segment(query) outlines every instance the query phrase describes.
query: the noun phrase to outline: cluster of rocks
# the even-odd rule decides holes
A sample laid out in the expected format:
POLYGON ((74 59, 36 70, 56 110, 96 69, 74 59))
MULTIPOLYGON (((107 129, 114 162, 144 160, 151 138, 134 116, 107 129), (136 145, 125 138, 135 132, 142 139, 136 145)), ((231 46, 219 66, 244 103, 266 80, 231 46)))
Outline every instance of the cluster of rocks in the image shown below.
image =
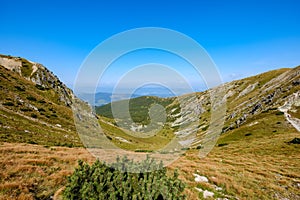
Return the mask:
POLYGON ((68 88, 50 71, 42 65, 37 63, 26 60, 18 57, 4 56, 0 56, 0 65, 9 70, 14 72, 18 74, 24 78, 31 81, 37 85, 38 86, 37 88, 45 90, 49 89, 53 89, 59 96, 59 101, 63 102, 65 105, 70 106, 72 105, 73 92, 68 88), (22 68, 26 67, 25 66, 28 68, 29 74, 26 74, 22 73, 22 68))
MULTIPOLYGON (((200 187, 195 187, 195 191, 196 190, 201 193, 202 193, 204 199, 209 198, 213 198, 215 196, 217 192, 222 196, 224 197, 219 197, 215 199, 218 200, 228 200, 229 198, 231 199, 234 197, 230 197, 226 195, 221 193, 223 189, 222 187, 218 187, 218 186, 213 184, 209 182, 209 179, 205 176, 204 176, 197 174, 194 173, 193 176, 195 177, 194 180, 195 182, 200 183, 205 183, 211 185, 214 190, 215 191, 210 191, 206 189, 198 188, 200 187)), ((235 197, 234 199, 236 199, 235 197)))

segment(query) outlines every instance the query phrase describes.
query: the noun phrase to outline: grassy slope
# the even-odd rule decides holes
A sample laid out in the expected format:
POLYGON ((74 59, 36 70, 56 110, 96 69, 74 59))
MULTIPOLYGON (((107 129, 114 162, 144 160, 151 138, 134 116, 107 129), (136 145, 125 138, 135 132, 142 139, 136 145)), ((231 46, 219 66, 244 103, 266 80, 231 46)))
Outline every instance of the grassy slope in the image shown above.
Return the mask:
POLYGON ((0 115, 0 141, 7 142, 20 142, 35 143, 45 145, 74 146, 82 146, 75 131, 75 127, 73 121, 73 116, 71 108, 59 101, 59 96, 51 89, 44 90, 38 87, 33 83, 21 77, 17 74, 8 70, 1 66, 0 67, 0 115))
POLYGON ((22 200, 41 199, 49 199, 58 190, 66 184, 66 177, 72 173, 74 168, 77 164, 77 160, 80 159, 90 162, 94 161, 94 159, 85 149, 81 148, 51 147, 44 147, 40 145, 36 145, 16 143, 0 143, 0 200, 14 200, 18 199, 22 200))
MULTIPOLYGON (((191 198, 202 198, 202 195, 195 192, 194 187, 197 187, 214 191, 216 195, 223 193, 242 199, 300 199, 300 150, 298 144, 288 144, 292 139, 300 135, 275 108, 284 104, 279 105, 265 105, 265 111, 257 115, 252 115, 248 116, 246 123, 236 127, 222 135, 219 139, 217 145, 209 155, 203 159, 199 159, 196 150, 188 151, 187 156, 183 157, 172 165, 172 168, 181 168, 182 177, 189 183, 191 198), (192 173, 197 173, 209 177, 210 183, 206 183, 198 184, 194 182, 192 173), (224 191, 215 191, 212 184, 222 187, 224 191)), ((241 80, 235 82, 235 89, 239 92, 228 98, 227 103, 227 113, 237 112, 245 102, 252 103, 268 95, 262 93, 261 87, 274 77, 286 72, 291 69, 280 69, 259 75, 241 80), (237 97, 248 85, 258 82, 254 90, 245 95, 238 98, 237 97)), ((292 79, 281 83, 280 87, 283 92, 278 94, 273 100, 273 103, 295 92, 299 91, 299 86, 290 87, 292 79)), ((237 117, 226 121, 225 126, 227 126, 239 117, 237 114, 237 117)), ((295 107, 295 112, 291 115, 296 117, 299 112, 299 108, 295 107)), ((249 109, 239 111, 242 113, 247 113, 249 109)), ((293 72, 299 70, 299 67, 291 70, 293 72)), ((276 88, 268 92, 273 94, 276 88)))
POLYGON ((146 138, 134 137, 126 133, 126 132, 119 128, 115 126, 109 124, 104 121, 108 120, 102 117, 100 118, 103 119, 99 121, 100 124, 102 129, 103 129, 105 134, 110 138, 113 143, 121 148, 135 151, 136 150, 144 150, 146 151, 157 150, 163 147, 174 137, 173 133, 170 129, 166 128, 165 128, 161 130, 155 135, 151 137, 146 138), (131 143, 127 143, 121 142, 117 139, 114 137, 120 137, 125 139, 131 143))
MULTIPOLYGON (((149 108, 154 104, 158 104, 163 106, 165 107, 167 106, 174 101, 174 98, 165 98, 167 99, 150 96, 141 96, 143 97, 139 97, 128 100, 124 100, 111 103, 107 104, 103 106, 99 107, 96 108, 96 113, 109 118, 113 118, 111 107, 114 106, 115 109, 118 110, 124 106, 129 104, 129 111, 133 121, 137 123, 146 124, 148 124, 150 119, 148 113, 149 108)), ((119 113, 119 114, 123 119, 124 115, 123 113, 119 113)))
MULTIPOLYGON (((203 189, 207 189, 215 192, 215 196, 221 196, 223 194, 242 199, 281 199, 285 198, 294 199, 300 199, 299 184, 300 186, 300 152, 299 145, 287 143, 296 137, 299 137, 299 133, 288 123, 282 114, 278 112, 277 107, 283 105, 285 97, 299 91, 299 86, 294 86, 290 87, 292 80, 288 80, 273 88, 266 92, 264 85, 274 78, 288 71, 293 72, 299 70, 299 67, 294 69, 281 69, 268 72, 255 76, 233 82, 234 86, 233 89, 236 93, 228 98, 227 103, 227 114, 236 113, 236 116, 231 119, 227 118, 225 126, 229 126, 243 114, 250 112, 254 105, 272 93, 277 93, 270 104, 263 104, 263 110, 259 110, 259 114, 252 115, 248 115, 246 122, 228 131, 219 138, 217 145, 209 155, 203 159, 198 159, 197 150, 187 151, 186 156, 172 164, 171 169, 177 168, 181 169, 181 178, 188 182, 189 186, 186 192, 190 199, 202 198, 201 194, 194 189, 196 186, 203 189), (209 177, 210 183, 198 184, 194 182, 192 173, 198 173, 209 177), (254 89, 242 96, 237 96, 250 85, 255 85, 254 89), (215 191, 212 184, 222 187, 223 191, 215 191), (246 107, 248 103, 254 103, 252 106, 246 107), (272 104, 277 101, 282 102, 279 104, 272 104)), ((209 112, 205 112, 200 119, 200 125, 208 124, 209 120, 209 112)), ((295 111, 291 114, 296 118, 299 113, 299 107, 293 107, 295 111)))
MULTIPOLYGON (((241 199, 274 199, 286 197, 290 199, 297 199, 300 194, 296 184, 300 182, 300 175, 299 160, 300 150, 298 145, 286 143, 299 135, 285 120, 282 115, 276 115, 273 113, 267 113, 261 118, 257 118, 250 122, 221 136, 218 143, 227 143, 228 145, 220 147, 215 147, 211 153, 204 159, 199 158, 196 150, 191 150, 186 153, 186 156, 182 157, 171 165, 169 169, 172 170, 176 168, 180 168, 180 178, 189 184, 185 192, 188 196, 188 199, 202 198, 194 188, 194 186, 216 192, 216 196, 223 194, 237 197, 241 199), (209 183, 195 183, 192 173, 197 173, 209 177, 209 183), (218 192, 210 185, 214 184, 224 189, 218 192), (250 131, 253 135, 246 136, 244 135, 250 131), (254 122, 258 122, 257 124, 250 126, 254 122), (265 125, 269 124, 270 128, 265 125), (273 132, 275 128, 277 131, 273 132)), ((90 162, 95 159, 83 149, 79 148, 49 147, 43 147, 39 145, 3 143, 0 146, 1 168, 0 199, 28 199, 39 198, 43 199, 52 195, 66 183, 66 176, 70 174, 76 164, 77 159, 84 159, 90 162)))
MULTIPOLYGON (((146 150, 144 151, 153 150, 157 150, 165 146, 174 136, 172 131, 169 127, 165 126, 155 136, 147 138, 134 137, 128 134, 122 129, 118 127, 113 119, 113 115, 111 109, 112 104, 117 109, 124 106, 124 105, 129 104, 129 111, 133 121, 138 124, 142 124, 146 125, 150 123, 149 119, 150 119, 148 112, 149 108, 154 104, 158 104, 166 107, 175 100, 172 98, 163 99, 161 98, 149 96, 140 97, 128 100, 124 100, 116 102, 99 107, 96 108, 96 112, 102 116, 99 121, 100 125, 104 132, 111 140, 114 144, 122 148, 130 150, 146 150), (120 137, 125 139, 131 143, 127 143, 121 142, 114 137, 120 137)), ((120 117, 124 119, 124 114, 119 112, 120 117)), ((129 130, 125 130, 128 132, 129 130)))
POLYGON ((192 199, 198 196, 194 188, 197 187, 214 191, 218 196, 218 192, 210 185, 214 184, 223 188, 223 193, 242 199, 283 199, 284 197, 290 199, 300 199, 299 187, 300 181, 300 152, 299 145, 286 143, 299 135, 296 130, 290 127, 282 116, 278 116, 273 113, 269 113, 254 120, 257 124, 250 126, 252 122, 250 122, 237 129, 235 129, 226 134, 222 135, 218 142, 220 144, 228 144, 221 147, 215 147, 211 153, 204 159, 199 158, 196 150, 191 151, 171 166, 172 169, 177 168, 181 169, 181 177, 189 183, 189 191, 192 199), (211 180, 209 184, 205 183, 198 184, 194 182, 192 173, 198 173, 206 176, 211 180), (251 135, 245 136, 247 133, 251 133, 251 135))

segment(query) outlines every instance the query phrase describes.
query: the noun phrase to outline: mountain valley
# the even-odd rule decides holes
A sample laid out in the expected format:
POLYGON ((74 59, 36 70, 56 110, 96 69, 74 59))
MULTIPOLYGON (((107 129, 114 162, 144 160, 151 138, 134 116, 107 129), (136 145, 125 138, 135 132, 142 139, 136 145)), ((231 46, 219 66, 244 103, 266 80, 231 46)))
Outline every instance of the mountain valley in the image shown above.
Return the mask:
MULTIPOLYGON (((138 153, 143 153, 159 151, 174 138, 180 138, 182 154, 180 158, 167 167, 170 172, 179 169, 179 178, 187 184, 185 191, 188 199, 203 199, 205 191, 213 193, 210 199, 300 199, 300 150, 299 146, 300 116, 300 67, 278 69, 243 79, 233 81, 205 91, 176 97, 162 98, 150 96, 143 96, 125 100, 116 101, 105 105, 93 107, 77 98, 55 75, 42 65, 19 57, 0 55, 0 166, 0 199, 60 199, 60 193, 66 183, 67 176, 71 174, 79 158, 91 163, 96 160, 87 150, 76 130, 79 120, 85 117, 73 114, 75 102, 87 107, 89 117, 99 123, 105 136, 116 146, 138 153), (216 120, 215 106, 222 102, 220 109, 225 112, 216 120), (207 181, 195 181, 195 174, 207 177, 207 181), (217 101, 213 97, 222 89, 224 95, 217 101), (212 145, 207 136, 212 134, 218 139, 212 145), (213 133, 215 125, 220 127, 220 131, 213 133), (123 110, 128 105, 130 117, 123 110), (141 135, 153 134, 153 132, 157 134, 147 137, 137 137, 141 135), (114 115, 113 107, 118 111, 118 116, 114 115), (206 156, 199 158, 201 151, 206 156)), ((82 120, 88 131, 93 132, 93 123, 82 120)), ((180 151, 180 149, 171 149, 169 153, 180 151)))

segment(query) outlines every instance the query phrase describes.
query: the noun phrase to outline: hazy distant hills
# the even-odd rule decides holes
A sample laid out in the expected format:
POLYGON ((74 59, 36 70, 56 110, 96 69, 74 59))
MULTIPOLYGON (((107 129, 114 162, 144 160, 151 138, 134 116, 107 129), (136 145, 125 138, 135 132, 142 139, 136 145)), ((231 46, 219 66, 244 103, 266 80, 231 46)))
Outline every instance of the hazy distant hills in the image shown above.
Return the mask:
POLYGON ((101 106, 109 103, 115 101, 117 101, 125 99, 134 98, 142 95, 135 94, 131 95, 127 94, 114 94, 106 92, 99 92, 95 94, 87 93, 81 93, 77 94, 78 97, 84 101, 88 102, 90 105, 101 106))
MULTIPOLYGON (((81 99, 89 103, 90 105, 101 106, 109 103, 127 99, 129 99, 144 96, 154 96, 162 98, 173 97, 175 96, 171 91, 165 88, 159 87, 142 87, 144 88, 140 88, 132 94, 131 94, 124 89, 125 90, 121 93, 107 92, 97 92, 96 94, 88 93, 78 93, 77 96, 81 99)), ((181 92, 184 93, 184 91, 181 92)))

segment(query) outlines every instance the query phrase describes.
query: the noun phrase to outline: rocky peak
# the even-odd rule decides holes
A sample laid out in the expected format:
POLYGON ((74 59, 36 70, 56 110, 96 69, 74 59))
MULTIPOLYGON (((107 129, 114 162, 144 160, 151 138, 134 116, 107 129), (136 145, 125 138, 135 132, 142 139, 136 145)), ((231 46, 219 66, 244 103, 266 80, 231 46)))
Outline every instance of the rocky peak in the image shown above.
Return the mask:
POLYGON ((73 92, 62 83, 54 74, 41 64, 29 61, 23 58, 17 57, 8 56, 4 55, 0 55, 0 66, 4 66, 3 67, 18 74, 24 78, 31 81, 36 84, 36 87, 41 90, 47 90, 52 89, 57 93, 59 94, 59 100, 64 103, 66 104, 64 105, 70 106, 72 102, 71 100, 73 96, 73 92))

